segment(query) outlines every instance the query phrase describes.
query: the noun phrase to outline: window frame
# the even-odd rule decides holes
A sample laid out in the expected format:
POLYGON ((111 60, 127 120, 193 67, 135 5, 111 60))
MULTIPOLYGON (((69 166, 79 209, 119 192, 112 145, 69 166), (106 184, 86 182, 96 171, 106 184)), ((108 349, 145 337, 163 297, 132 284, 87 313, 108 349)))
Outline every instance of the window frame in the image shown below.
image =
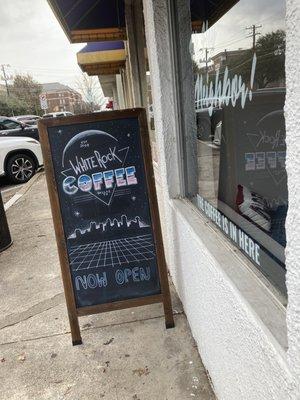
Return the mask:
MULTIPOLYGON (((188 125, 185 120, 185 115, 189 115, 188 107, 184 97, 184 88, 185 80, 183 74, 183 63, 193 65, 191 60, 184 59, 183 54, 184 50, 180 40, 182 34, 179 29, 179 21, 180 15, 178 8, 172 0, 168 0, 170 43, 173 70, 172 77, 176 101, 174 105, 177 111, 176 128, 178 170, 181 172, 180 177, 180 192, 178 197, 182 199, 189 208, 193 212, 197 209, 191 200, 192 195, 198 193, 198 187, 196 188, 189 180, 188 170, 194 166, 195 160, 193 157, 188 158, 187 155, 194 153, 191 149, 192 144, 188 136, 187 127, 188 125)), ((267 291, 271 293, 279 304, 286 307, 288 296, 283 294, 272 282, 268 280, 258 267, 254 265, 242 251, 232 243, 230 239, 223 234, 202 211, 197 210, 201 217, 207 225, 212 226, 216 235, 223 238, 224 246, 224 252, 233 251, 240 261, 241 265, 246 266, 256 275, 267 291)), ((194 105, 195 89, 194 85, 192 95, 194 105)), ((227 6, 226 13, 232 8, 227 6)), ((196 122, 196 113, 194 113, 194 118, 196 122)), ((190 32, 192 35, 192 29, 190 25, 190 32)), ((232 7, 237 3, 235 2, 232 7)))

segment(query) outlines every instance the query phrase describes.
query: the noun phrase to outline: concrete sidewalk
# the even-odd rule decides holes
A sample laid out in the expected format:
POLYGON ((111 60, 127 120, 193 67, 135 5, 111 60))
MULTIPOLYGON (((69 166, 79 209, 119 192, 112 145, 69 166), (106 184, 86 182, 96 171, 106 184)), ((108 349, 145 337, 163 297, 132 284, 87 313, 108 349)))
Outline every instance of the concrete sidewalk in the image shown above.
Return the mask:
POLYGON ((204 400, 215 399, 192 337, 181 305, 172 286, 173 307, 175 314, 176 328, 166 331, 164 325, 164 319, 161 305, 154 305, 80 318, 84 345, 73 347, 71 341, 50 210, 44 175, 42 172, 28 191, 8 210, 7 214, 14 245, 0 255, 0 400, 41 400, 45 399, 58 400, 66 399, 79 400, 103 399, 109 400, 182 400, 194 398, 204 400))

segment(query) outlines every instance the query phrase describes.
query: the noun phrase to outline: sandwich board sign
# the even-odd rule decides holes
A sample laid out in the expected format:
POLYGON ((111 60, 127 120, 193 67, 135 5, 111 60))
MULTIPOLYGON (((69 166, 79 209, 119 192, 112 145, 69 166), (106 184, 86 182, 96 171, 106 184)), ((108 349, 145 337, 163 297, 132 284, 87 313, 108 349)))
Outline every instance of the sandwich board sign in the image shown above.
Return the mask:
POLYGON ((167 329, 174 325, 167 273, 155 187, 150 144, 145 109, 133 109, 50 119, 39 120, 39 129, 49 193, 71 330, 73 346, 82 342, 78 320, 80 316, 155 303, 163 302, 167 329))

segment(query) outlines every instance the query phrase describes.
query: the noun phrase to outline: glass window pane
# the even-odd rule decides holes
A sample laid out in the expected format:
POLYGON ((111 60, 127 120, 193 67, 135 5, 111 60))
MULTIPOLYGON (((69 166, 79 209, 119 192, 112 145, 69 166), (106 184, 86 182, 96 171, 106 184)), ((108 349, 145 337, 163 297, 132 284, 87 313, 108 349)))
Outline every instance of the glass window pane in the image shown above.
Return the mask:
POLYGON ((20 128, 20 126, 18 122, 11 120, 5 119, 7 120, 3 120, 2 123, 4 125, 5 129, 15 129, 20 128))
POLYGON ((191 199, 200 210, 217 225, 220 229, 282 293, 285 293, 285 222, 288 205, 287 178, 285 166, 286 153, 284 109, 285 95, 285 2, 281 0, 240 0, 234 5, 224 2, 224 7, 210 5, 201 11, 208 18, 202 25, 202 32, 193 34, 191 49, 195 81, 195 104, 197 127, 198 192, 193 195, 191 199))

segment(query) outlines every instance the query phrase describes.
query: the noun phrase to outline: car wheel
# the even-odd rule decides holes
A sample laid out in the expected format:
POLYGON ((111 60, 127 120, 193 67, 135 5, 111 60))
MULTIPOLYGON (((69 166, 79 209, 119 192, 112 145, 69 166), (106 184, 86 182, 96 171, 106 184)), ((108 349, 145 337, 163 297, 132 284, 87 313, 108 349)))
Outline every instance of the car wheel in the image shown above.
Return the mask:
POLYGON ((8 159, 6 170, 7 175, 13 183, 24 183, 30 180, 35 173, 36 169, 35 163, 32 157, 31 157, 26 154, 16 154, 8 159))

